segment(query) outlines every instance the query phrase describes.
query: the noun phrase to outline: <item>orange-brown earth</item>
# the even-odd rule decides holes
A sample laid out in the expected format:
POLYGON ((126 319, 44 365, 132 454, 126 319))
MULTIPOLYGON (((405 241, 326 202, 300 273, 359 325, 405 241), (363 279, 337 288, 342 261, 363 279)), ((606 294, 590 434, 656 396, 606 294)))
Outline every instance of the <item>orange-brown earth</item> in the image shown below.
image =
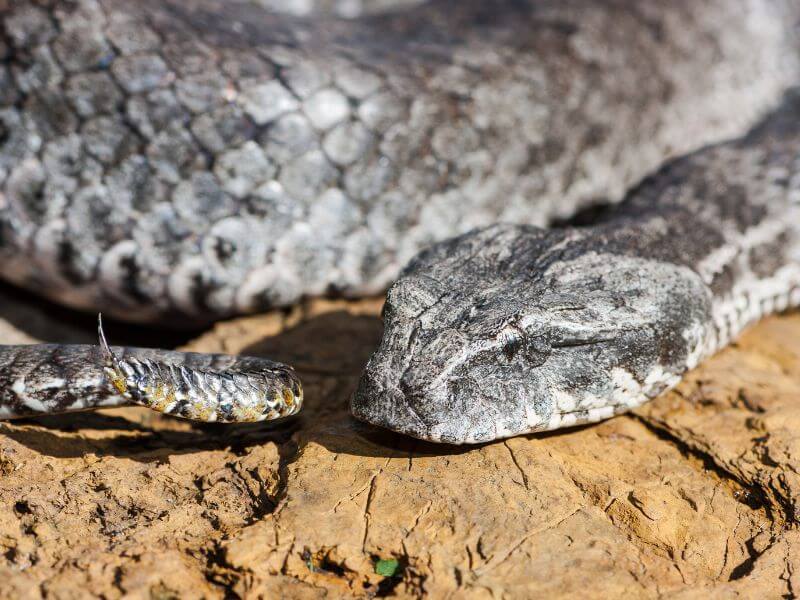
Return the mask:
MULTIPOLYGON (((584 597, 775 598, 800 595, 800 532, 797 527, 800 496, 800 313, 768 319, 687 377, 679 388, 635 412, 595 426, 507 440, 476 447, 446 447, 407 439, 357 423, 347 415, 348 398, 381 332, 379 300, 355 302, 315 301, 297 309, 222 323, 186 345, 188 349, 266 355, 294 364, 305 381, 307 404, 300 419, 275 427, 196 426, 140 409, 122 409, 0 424, 0 596, 4 598, 322 598, 386 596, 476 598, 584 597)), ((28 300, 0 299, 0 340, 6 343, 39 339, 80 342, 94 339, 90 319, 46 316, 47 308, 30 308, 28 300)), ((112 342, 126 326, 108 326, 112 342)))

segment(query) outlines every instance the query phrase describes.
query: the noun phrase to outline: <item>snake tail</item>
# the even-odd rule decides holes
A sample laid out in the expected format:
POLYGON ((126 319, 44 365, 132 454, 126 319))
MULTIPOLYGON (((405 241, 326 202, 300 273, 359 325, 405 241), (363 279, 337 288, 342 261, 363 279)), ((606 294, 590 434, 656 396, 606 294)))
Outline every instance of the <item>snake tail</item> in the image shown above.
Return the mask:
POLYGON ((263 358, 109 346, 103 330, 102 319, 98 317, 98 346, 46 344, 0 346, 0 419, 4 419, 120 406, 139 405, 173 416, 204 422, 254 422, 288 417, 299 412, 303 403, 302 385, 294 370, 289 366, 263 358))

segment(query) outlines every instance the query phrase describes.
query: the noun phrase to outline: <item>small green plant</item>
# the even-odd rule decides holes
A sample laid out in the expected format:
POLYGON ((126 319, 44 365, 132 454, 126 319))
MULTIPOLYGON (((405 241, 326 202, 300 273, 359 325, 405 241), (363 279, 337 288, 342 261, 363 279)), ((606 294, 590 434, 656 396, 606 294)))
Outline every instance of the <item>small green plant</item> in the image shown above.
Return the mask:
POLYGON ((378 559, 375 563, 375 573, 385 577, 392 577, 397 574, 399 567, 399 561, 396 559, 378 559))

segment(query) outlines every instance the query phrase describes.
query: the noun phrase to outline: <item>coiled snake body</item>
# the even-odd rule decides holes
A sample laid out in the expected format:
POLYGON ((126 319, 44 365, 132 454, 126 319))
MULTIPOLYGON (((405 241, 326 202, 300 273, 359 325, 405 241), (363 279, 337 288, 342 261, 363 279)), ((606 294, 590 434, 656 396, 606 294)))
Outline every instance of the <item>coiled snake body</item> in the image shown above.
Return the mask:
MULTIPOLYGON (((387 296, 385 339, 368 366, 352 405, 357 417, 424 439, 465 443, 598 420, 639 404, 675 384, 684 372, 760 316, 798 303, 798 101, 784 90, 798 82, 797 3, 781 0, 723 0, 659 3, 528 0, 402 2, 383 11, 381 1, 356 19, 278 14, 253 2, 60 0, 0 4, 0 273, 5 279, 70 305, 140 321, 205 321, 290 303, 305 295, 374 293, 385 288, 420 250, 387 296), (595 203, 617 201, 629 197, 611 216, 585 229, 537 229, 595 203), (743 134, 773 110, 748 136, 691 153, 630 189, 670 158, 743 134)), ((256 420, 294 413, 303 397, 291 369, 264 360, 120 349, 8 346, 0 348, 0 409, 5 417, 137 402, 193 419, 256 420)))

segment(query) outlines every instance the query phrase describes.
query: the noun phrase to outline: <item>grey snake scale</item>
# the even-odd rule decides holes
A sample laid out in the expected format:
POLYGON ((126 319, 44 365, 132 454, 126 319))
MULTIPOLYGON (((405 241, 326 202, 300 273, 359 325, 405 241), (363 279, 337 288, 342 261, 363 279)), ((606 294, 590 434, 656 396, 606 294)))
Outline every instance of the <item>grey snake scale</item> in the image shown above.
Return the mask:
MULTIPOLYGON (((202 323, 292 303, 305 296, 373 294, 393 284, 387 296, 384 337, 353 399, 352 412, 363 420, 431 441, 470 443, 603 419, 655 397, 756 318, 798 304, 798 102, 789 89, 800 82, 799 5, 788 0, 722 0, 645 3, 628 0, 467 0, 320 2, 321 13, 306 14, 307 2, 176 0, 0 0, 0 277, 64 304, 139 322, 202 323), (625 202, 588 228, 540 229, 592 205, 625 202)), ((230 421, 278 418, 299 410, 303 394, 290 368, 257 358, 188 355, 158 350, 57 346, 1 346, 0 351, 0 411, 7 417, 137 403, 189 418, 230 421)))

